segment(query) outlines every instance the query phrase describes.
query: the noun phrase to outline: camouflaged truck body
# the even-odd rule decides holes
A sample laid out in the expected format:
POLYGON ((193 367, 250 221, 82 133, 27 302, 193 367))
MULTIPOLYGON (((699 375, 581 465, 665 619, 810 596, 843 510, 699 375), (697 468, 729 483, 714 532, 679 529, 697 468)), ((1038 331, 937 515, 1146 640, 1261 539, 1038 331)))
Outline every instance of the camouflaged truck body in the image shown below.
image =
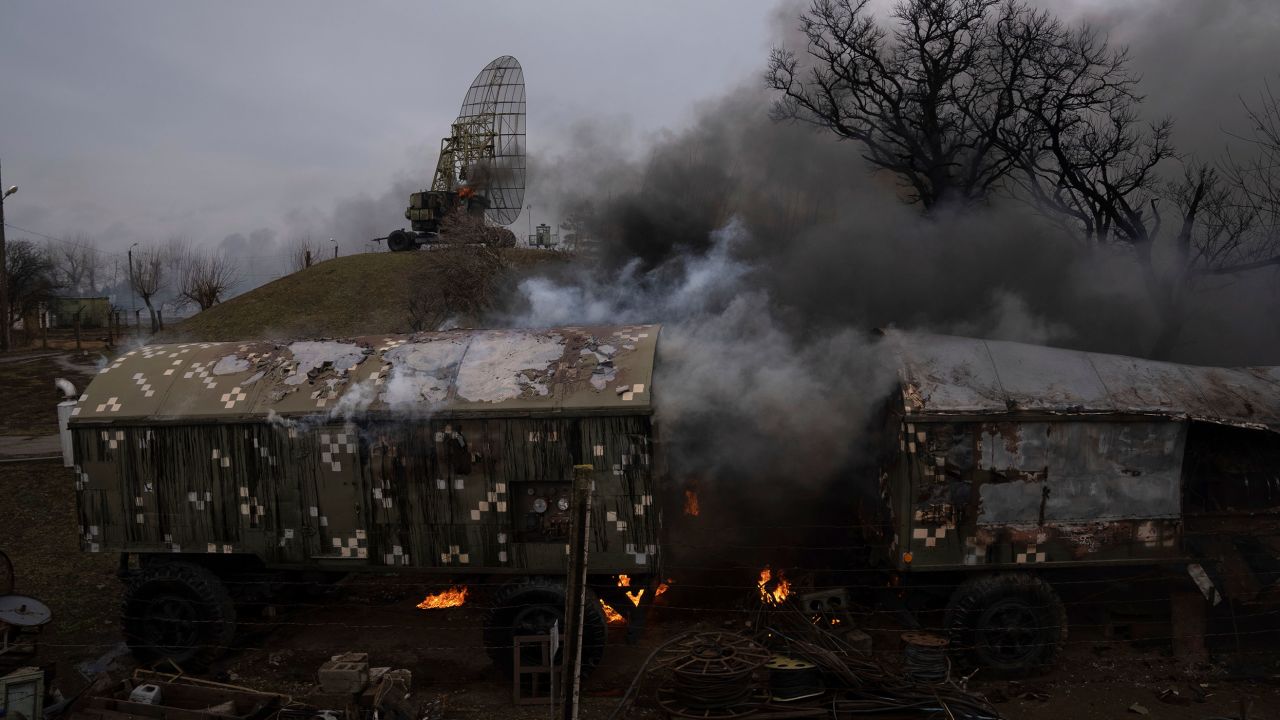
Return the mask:
POLYGON ((879 514, 870 523, 882 529, 891 564, 900 570, 960 570, 1167 563, 1186 558, 1233 555, 1243 536, 1257 550, 1252 557, 1280 557, 1280 368, 1205 368, 1015 343, 889 331, 883 334, 898 371, 900 395, 891 400, 884 433, 887 449, 881 461, 879 514))
POLYGON ((99 372, 80 397, 70 419, 82 548, 90 552, 249 555, 271 567, 302 566, 328 569, 433 568, 451 573, 563 573, 565 566, 572 467, 587 463, 596 470, 590 557, 593 572, 644 574, 658 563, 651 401, 657 326, 522 330, 455 331, 278 345, 266 342, 190 343, 148 346, 125 353, 99 372))

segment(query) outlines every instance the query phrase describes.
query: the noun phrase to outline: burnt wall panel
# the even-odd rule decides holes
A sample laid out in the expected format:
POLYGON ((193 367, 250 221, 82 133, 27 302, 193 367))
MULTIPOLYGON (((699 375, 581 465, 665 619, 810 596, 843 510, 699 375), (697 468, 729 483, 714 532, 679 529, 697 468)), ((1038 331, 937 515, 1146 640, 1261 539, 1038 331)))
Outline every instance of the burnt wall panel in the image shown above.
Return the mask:
POLYGON ((1181 532, 1181 469, 1186 426, 1168 421, 1136 422, 1065 420, 1053 422, 906 423, 903 441, 909 476, 907 539, 915 567, 947 567, 990 564, 1032 564, 1062 561, 1101 561, 1176 556, 1181 532))

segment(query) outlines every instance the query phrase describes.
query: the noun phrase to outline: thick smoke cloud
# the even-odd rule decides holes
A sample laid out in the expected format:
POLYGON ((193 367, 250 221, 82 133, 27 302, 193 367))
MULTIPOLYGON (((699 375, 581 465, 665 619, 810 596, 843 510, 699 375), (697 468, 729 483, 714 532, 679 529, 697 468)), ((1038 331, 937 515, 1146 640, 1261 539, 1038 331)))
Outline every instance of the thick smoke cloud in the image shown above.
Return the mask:
MULTIPOLYGON (((770 97, 756 79, 703 106, 691 127, 662 138, 637 161, 575 152, 544 162, 543 175, 573 177, 557 201, 563 211, 589 220, 600 243, 598 264, 521 283, 502 322, 535 327, 571 323, 664 322, 655 395, 659 419, 677 477, 696 480, 715 495, 734 497, 735 528, 746 514, 780 518, 779 508, 796 508, 796 517, 815 518, 812 504, 854 464, 869 460, 869 420, 892 389, 892 376, 867 331, 885 326, 1139 355, 1149 349, 1156 330, 1154 312, 1133 259, 1124 252, 1084 245, 1016 200, 998 198, 979 211, 934 213, 929 219, 904 202, 892 176, 871 173, 856 147, 812 128, 770 120, 770 97)), ((1191 362, 1230 364, 1280 364, 1272 273, 1263 273, 1203 291, 1175 359, 1191 362)), ((1226 43, 1230 28, 1218 23, 1197 29, 1171 9, 1091 18, 1134 46, 1138 71, 1181 43, 1226 43)), ((1228 55, 1244 67, 1200 68, 1197 77, 1240 78, 1247 86, 1275 65, 1275 49, 1237 47, 1228 55)), ((1223 145, 1227 138, 1188 100, 1169 94, 1159 112, 1185 111, 1196 116, 1184 145, 1200 152, 1223 145)), ((796 16, 790 4, 779 15, 778 37, 787 38, 796 16)), ((847 519, 851 505, 826 509, 847 519)), ((1173 86, 1153 81, 1152 92, 1173 86)))

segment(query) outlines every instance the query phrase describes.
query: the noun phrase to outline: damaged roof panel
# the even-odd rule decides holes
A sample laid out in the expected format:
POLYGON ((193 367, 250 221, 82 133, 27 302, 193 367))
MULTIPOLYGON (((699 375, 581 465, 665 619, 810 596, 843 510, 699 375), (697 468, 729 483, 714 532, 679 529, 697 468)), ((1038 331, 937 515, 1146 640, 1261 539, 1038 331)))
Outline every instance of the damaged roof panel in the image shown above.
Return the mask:
POLYGON ((1217 368, 1193 366, 1010 342, 887 330, 882 333, 899 366, 906 412, 915 416, 971 414, 1125 414, 1156 415, 1280 431, 1280 368, 1217 368))
POLYGON ((155 418, 253 418, 325 414, 347 416, 364 412, 422 413, 606 411, 620 413, 648 413, 651 409, 652 375, 659 326, 571 327, 540 330, 465 330, 278 344, 266 342, 190 343, 148 346, 129 351, 104 368, 85 390, 72 414, 77 421, 155 418))

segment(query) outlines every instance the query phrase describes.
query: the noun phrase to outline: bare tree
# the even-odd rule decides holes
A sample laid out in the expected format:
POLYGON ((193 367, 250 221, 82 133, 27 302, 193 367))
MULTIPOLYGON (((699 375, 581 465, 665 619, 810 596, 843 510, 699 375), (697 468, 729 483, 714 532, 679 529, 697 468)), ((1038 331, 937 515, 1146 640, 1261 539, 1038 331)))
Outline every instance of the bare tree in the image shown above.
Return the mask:
POLYGON ((9 317, 0 319, 11 327, 17 319, 29 316, 39 304, 52 298, 59 285, 56 268, 48 249, 42 249, 30 241, 18 240, 7 243, 4 272, 6 273, 8 298, 9 317))
POLYGON ((896 173, 926 211, 946 202, 968 206, 1002 190, 1033 205, 1088 244, 1118 247, 1135 257, 1138 276, 1160 320, 1150 354, 1165 358, 1175 349, 1196 293, 1207 277, 1237 274, 1253 268, 1280 263, 1275 232, 1280 203, 1280 106, 1268 90, 1261 104, 1248 110, 1252 125, 1250 162, 1221 164, 1191 161, 1179 155, 1172 141, 1172 120, 1149 122, 1142 119, 1138 79, 1129 69, 1129 55, 1088 27, 1068 28, 1048 13, 1010 0, 903 0, 893 12, 894 30, 884 30, 868 15, 868 0, 815 0, 800 20, 809 56, 804 60, 785 50, 774 50, 766 81, 781 93, 774 116, 809 122, 860 144, 871 165, 896 173))
POLYGON ((203 311, 222 301, 223 297, 240 281, 239 269, 236 263, 224 253, 212 253, 187 247, 177 258, 175 274, 179 304, 193 303, 203 311))
POLYGON ((804 60, 791 50, 774 49, 766 76, 767 84, 782 94, 774 106, 774 117, 811 123, 859 144, 871 165, 894 173, 909 191, 909 200, 930 209, 949 201, 964 204, 985 200, 1014 168, 1034 130, 1022 107, 1028 97, 1045 91, 1029 72, 1033 58, 1064 31, 1049 14, 1009 0, 905 0, 893 10, 894 28, 886 31, 869 15, 868 0, 816 0, 801 16, 801 30, 808 42, 804 60))
POLYGON ((148 309, 152 333, 159 331, 159 324, 152 298, 164 289, 168 280, 169 254, 161 247, 146 247, 133 254, 133 265, 129 270, 129 281, 132 291, 141 298, 148 309))
POLYGON ((1208 276, 1231 275, 1278 262, 1275 232, 1267 232, 1266 199, 1272 186, 1261 176, 1266 166, 1266 110, 1250 114, 1256 128, 1251 142, 1260 149, 1251 165, 1209 163, 1182 158, 1172 142, 1172 120, 1149 123, 1140 120, 1141 96, 1136 93, 1135 80, 1124 71, 1124 54, 1114 52, 1094 33, 1088 30, 1061 34, 1053 46, 1034 58, 1034 75, 1045 89, 1024 106, 1036 125, 1035 142, 1025 146, 1017 177, 1031 200, 1091 243, 1118 246, 1133 252, 1142 281, 1160 321, 1150 355, 1161 358, 1169 356, 1175 348, 1191 307, 1191 298, 1208 276))
POLYGON ((99 272, 100 256, 87 237, 82 234, 56 241, 50 241, 48 245, 48 254, 55 267, 59 285, 68 292, 79 294, 91 294, 97 291, 97 283, 99 272))
POLYGON ((295 272, 305 269, 320 261, 318 246, 313 243, 310 236, 306 235, 293 241, 290 257, 291 269, 295 272))
MULTIPOLYGON (((1244 145, 1244 151, 1240 157, 1233 155, 1228 157, 1225 173, 1232 184, 1239 190, 1241 202, 1257 214, 1258 231, 1274 241, 1280 233, 1280 99, 1267 84, 1256 103, 1244 103, 1244 109, 1250 125, 1250 132, 1236 136, 1244 145)), ((1241 267, 1223 270, 1229 272, 1280 263, 1280 258, 1257 258, 1247 268, 1241 267)))

